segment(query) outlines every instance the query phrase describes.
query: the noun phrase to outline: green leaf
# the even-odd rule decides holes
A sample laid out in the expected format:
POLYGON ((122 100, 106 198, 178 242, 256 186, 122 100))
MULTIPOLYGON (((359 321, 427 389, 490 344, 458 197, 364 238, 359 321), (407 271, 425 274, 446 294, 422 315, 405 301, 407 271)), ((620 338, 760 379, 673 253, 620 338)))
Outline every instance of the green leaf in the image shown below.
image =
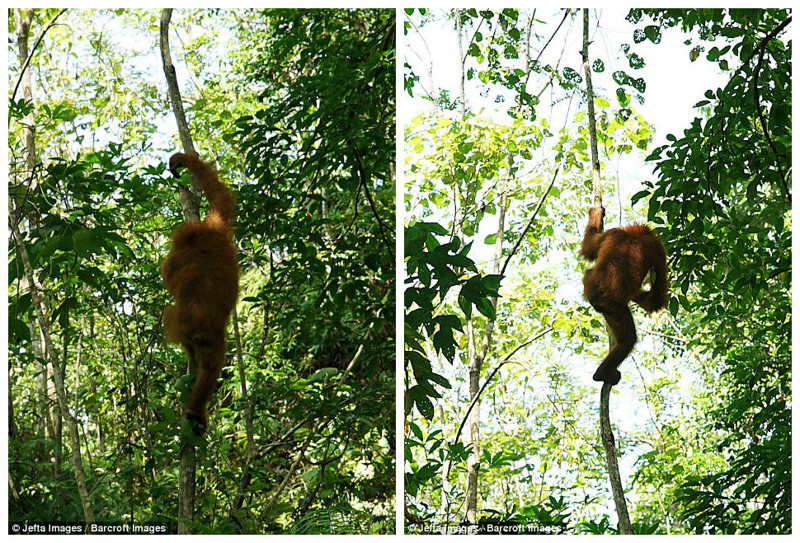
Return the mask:
POLYGON ((467 319, 471 318, 472 303, 465 295, 463 289, 462 290, 458 297, 458 304, 467 319))
POLYGON ((491 301, 487 298, 479 298, 475 303, 476 308, 485 316, 491 320, 496 320, 496 312, 494 306, 491 301))

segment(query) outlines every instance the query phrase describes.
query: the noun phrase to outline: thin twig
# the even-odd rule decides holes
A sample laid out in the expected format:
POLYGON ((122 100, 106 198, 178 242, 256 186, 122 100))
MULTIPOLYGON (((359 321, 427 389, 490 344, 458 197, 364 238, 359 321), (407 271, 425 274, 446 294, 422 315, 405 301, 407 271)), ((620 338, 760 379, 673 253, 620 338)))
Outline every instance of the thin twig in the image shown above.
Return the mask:
POLYGON ((515 245, 509 253, 501 270, 500 275, 504 276, 507 267, 511 259, 515 254, 533 223, 547 196, 552 188, 558 174, 560 170, 560 166, 556 166, 552 179, 547 189, 541 198, 536 208, 530 217, 526 225, 520 235, 515 245))
MULTIPOLYGON (((539 60, 544 52, 550 44, 557 34, 569 15, 571 11, 570 9, 566 9, 562 20, 557 27, 540 51, 537 56, 531 64, 531 66, 536 64, 539 60)), ((530 75, 530 68, 527 74, 530 75)))
POLYGON ((453 443, 457 443, 462 431, 471 411, 483 392, 496 374, 504 365, 508 363, 513 355, 523 348, 529 345, 536 340, 542 337, 554 329, 551 327, 529 340, 519 345, 497 365, 487 377, 486 381, 468 407, 462 419, 461 423, 453 441, 453 443))
POLYGON ((384 227, 380 216, 379 215, 369 188, 364 166, 359 152, 357 147, 353 145, 354 158, 356 162, 361 184, 364 188, 365 194, 367 198, 374 216, 378 225, 381 236, 391 257, 394 261, 394 253, 392 247, 388 240, 384 231, 384 227))
POLYGON ((53 26, 55 22, 68 8, 63 8, 58 14, 57 13, 38 38, 21 68, 20 73, 11 98, 13 102, 21 82, 23 75, 28 67, 35 51, 41 42, 48 30, 53 26))
MULTIPOLYGON (((762 40, 763 46, 759 47, 760 51, 753 78, 752 88, 756 110, 764 136, 773 154, 785 195, 789 198, 791 197, 785 178, 785 174, 780 161, 777 150, 768 130, 767 123, 762 110, 760 100, 760 94, 758 88, 758 82, 767 42, 762 40)), ((777 34, 781 27, 790 21, 792 17, 788 17, 773 33, 777 34)))

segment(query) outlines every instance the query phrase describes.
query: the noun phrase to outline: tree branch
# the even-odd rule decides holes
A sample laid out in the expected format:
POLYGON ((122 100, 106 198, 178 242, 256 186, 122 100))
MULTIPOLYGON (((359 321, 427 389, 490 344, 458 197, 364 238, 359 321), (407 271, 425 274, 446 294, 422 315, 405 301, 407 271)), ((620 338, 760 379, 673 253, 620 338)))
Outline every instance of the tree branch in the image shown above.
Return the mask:
POLYGON ((763 40, 759 44, 760 51, 753 78, 752 89, 754 97, 755 108, 761 125, 762 131, 774 156, 784 193, 787 198, 792 199, 785 178, 785 174, 780 161, 777 150, 768 130, 767 123, 762 110, 760 100, 760 95, 758 87, 758 81, 765 52, 768 41, 773 37, 786 25, 791 21, 791 17, 789 17, 763 40))
MULTIPOLYGON (((163 67, 167 84, 167 89, 178 129, 184 152, 195 152, 194 146, 183 106, 175 69, 171 57, 169 45, 169 27, 171 19, 172 8, 165 8, 162 12, 160 24, 160 46, 163 67)), ((179 184, 179 197, 185 220, 189 222, 199 222, 200 194, 202 190, 194 175, 191 175, 193 191, 188 192, 182 191, 179 184)))
MULTIPOLYGON (((194 148, 182 104, 175 71, 171 58, 168 36, 172 9, 167 8, 162 11, 160 26, 160 46, 164 71, 171 103, 185 152, 194 151, 194 148)), ((190 440, 186 440, 180 454, 178 510, 178 534, 190 534, 188 522, 194 519, 196 480, 196 463, 195 446, 190 440)), ((199 186, 192 175, 196 191, 192 193, 180 185, 179 191, 181 204, 186 220, 199 222, 199 198, 195 195, 199 194, 199 186)), ((187 373, 196 373, 196 360, 187 350, 187 373)))
POLYGON ((537 215, 554 184, 555 181, 560 170, 560 166, 557 165, 550 183, 547 189, 541 198, 536 208, 528 220, 515 245, 509 253, 502 267, 500 274, 504 276, 507 267, 511 259, 516 253, 537 215))
POLYGON ((17 92, 22 80, 22 78, 29 65, 34 53, 49 29, 54 25, 56 21, 68 8, 64 8, 57 14, 54 17, 43 31, 33 46, 21 68, 20 73, 11 98, 12 102, 14 100, 17 92))
POLYGON ((391 257, 394 261, 394 253, 392 244, 390 244, 384 230, 384 227, 380 215, 379 215, 369 188, 365 170, 358 148, 354 144, 353 147, 354 158, 356 163, 361 185, 363 185, 368 202, 378 225, 381 236, 391 257))
MULTIPOLYGON (((618 517, 618 526, 620 534, 632 534, 633 532, 621 483, 613 434, 610 423, 609 406, 610 389, 614 386, 605 381, 601 389, 600 408, 600 421, 602 440, 605 451, 607 465, 613 496, 618 517)), ((591 150, 594 204, 597 208, 602 206, 602 198, 600 174, 600 164, 598 155, 594 103, 594 94, 592 84, 588 49, 589 43, 588 37, 589 29, 589 8, 583 8, 583 47, 582 54, 586 80, 591 150)), ((611 332, 607 324, 609 343, 612 347, 616 342, 615 336, 611 332)))
POLYGON ((471 411, 490 382, 499 370, 510 361, 511 357, 520 350, 553 330, 553 328, 551 327, 529 340, 519 345, 497 365, 487 377, 486 381, 480 389, 477 395, 473 399, 463 417, 461 423, 453 441, 453 443, 457 443, 462 431, 471 411))
POLYGON ((167 8, 162 11, 160 23, 160 46, 162 58, 162 62, 168 88, 168 93, 177 125, 181 141, 185 152, 194 152, 195 150, 190 132, 187 123, 177 79, 176 72, 171 56, 169 45, 169 28, 172 12, 172 8, 167 8))
POLYGON ((600 406, 600 414, 601 436, 606 455, 606 462, 614 501, 619 520, 619 533, 624 534, 633 534, 633 529, 630 520, 620 476, 613 432, 610 422, 609 407, 610 390, 614 386, 605 381, 601 389, 600 406))
POLYGON ((583 63, 586 80, 586 89, 591 153, 594 202, 594 207, 602 207, 602 190, 600 178, 600 165, 597 144, 596 125, 593 87, 592 83, 588 49, 589 45, 589 9, 584 7, 583 14, 583 48, 581 52, 583 59, 583 63))

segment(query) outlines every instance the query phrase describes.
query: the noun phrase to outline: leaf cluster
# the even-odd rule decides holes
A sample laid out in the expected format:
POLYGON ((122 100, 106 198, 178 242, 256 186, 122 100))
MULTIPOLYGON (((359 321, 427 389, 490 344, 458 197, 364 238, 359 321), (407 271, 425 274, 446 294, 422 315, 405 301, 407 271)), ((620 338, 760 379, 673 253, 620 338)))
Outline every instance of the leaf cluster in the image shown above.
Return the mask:
POLYGON ((683 517, 695 533, 782 533, 791 529, 789 508, 791 478, 787 470, 790 441, 787 402, 791 354, 791 232, 791 115, 791 43, 777 37, 789 19, 787 10, 758 9, 754 10, 633 10, 631 17, 647 15, 664 27, 679 26, 685 31, 698 29, 703 40, 725 37, 731 44, 710 50, 706 58, 731 74, 725 87, 709 91, 697 105, 707 115, 695 119, 682 137, 668 136, 669 144, 655 149, 649 158, 656 166, 660 178, 632 199, 648 198, 648 219, 663 226, 659 229, 668 247, 674 292, 669 309, 676 315, 681 307, 692 315, 690 328, 696 331, 693 342, 717 358, 724 390, 702 423, 723 433, 729 467, 691 478, 677 498, 684 508, 683 517), (740 66, 731 71, 729 58, 740 66))

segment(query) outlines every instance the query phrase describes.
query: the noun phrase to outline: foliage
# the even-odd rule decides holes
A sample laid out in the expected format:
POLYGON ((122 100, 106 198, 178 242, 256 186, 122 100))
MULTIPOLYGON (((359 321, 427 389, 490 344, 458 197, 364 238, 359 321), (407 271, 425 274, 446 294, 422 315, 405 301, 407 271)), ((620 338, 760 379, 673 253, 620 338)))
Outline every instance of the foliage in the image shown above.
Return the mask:
MULTIPOLYGON (((188 10, 173 15, 173 30, 186 39, 171 42, 180 78, 198 83, 184 92, 192 132, 202 155, 214 160, 236 195, 242 295, 229 342, 230 360, 211 405, 211 429, 199 440, 187 433, 177 401, 190 382, 181 348, 164 344, 158 315, 167 298, 158 267, 168 248, 168 234, 180 222, 174 182, 166 179, 164 159, 173 147, 173 136, 160 133, 165 102, 156 34, 158 11, 66 11, 33 54, 31 65, 48 89, 33 86, 33 102, 12 101, 9 136, 11 220, 21 231, 24 246, 9 245, 9 346, 10 364, 9 517, 15 520, 80 522, 84 518, 71 470, 71 455, 50 379, 55 363, 64 371, 68 400, 80 430, 84 466, 98 522, 176 524, 180 449, 185 440, 194 438, 198 460, 195 533, 382 533, 394 531, 394 134, 394 13, 390 10, 188 10), (27 254, 50 308, 42 330, 35 315, 22 257, 27 254), (31 173, 24 164, 24 115, 33 111, 37 165, 31 173), (49 332, 58 360, 48 360, 37 340, 49 332), (254 450, 248 453, 245 411, 252 407, 254 450), (249 396, 241 391, 240 371, 249 396)), ((55 12, 35 9, 31 36, 38 36, 55 12)), ((9 39, 9 55, 16 56, 16 39, 9 39)))
MULTIPOLYGON (((314 382, 326 368, 335 368, 337 378, 360 351, 355 380, 338 399, 344 410, 327 402, 338 380, 328 378, 318 393, 287 403, 295 413, 331 413, 333 429, 317 446, 328 463, 341 455, 341 467, 350 470, 360 463, 350 450, 352 446, 382 449, 394 438, 393 402, 394 378, 394 180, 393 176, 394 144, 394 16, 390 10, 336 11, 269 10, 263 15, 269 24, 245 70, 264 85, 255 113, 236 120, 236 138, 241 144, 249 172, 258 182, 239 191, 246 213, 241 216, 254 249, 267 245, 280 258, 271 258, 268 280, 250 298, 272 328, 281 359, 314 382)), ((393 458, 385 457, 374 464, 375 477, 328 483, 330 499, 346 500, 349 495, 367 501, 390 498, 393 486, 393 458)), ((307 477, 322 482, 324 474, 309 464, 307 477)))
MULTIPOLYGON (((433 418, 433 405, 431 398, 441 397, 435 388, 435 384, 449 388, 447 379, 433 372, 423 342, 430 337, 434 349, 452 362, 456 347, 454 332, 462 332, 461 320, 454 314, 439 314, 435 316, 437 300, 442 301, 451 287, 458 285, 464 289, 459 277, 461 269, 476 272, 474 264, 466 255, 470 246, 461 247, 457 237, 445 245, 437 240, 436 235, 444 236, 448 233, 441 225, 434 223, 417 223, 405 228, 404 235, 406 269, 408 274, 404 296, 406 313, 405 320, 405 362, 412 370, 407 375, 413 374, 415 383, 408 386, 406 405, 407 414, 415 405, 422 417, 433 418)), ((486 298, 477 298, 479 302, 486 298)))
MULTIPOLYGON (((586 122, 582 104, 583 73, 574 47, 554 52, 552 42, 576 43, 569 29, 579 11, 457 9, 445 12, 406 10, 406 32, 420 47, 406 57, 407 91, 433 106, 433 114, 418 115, 406 127, 406 209, 415 246, 407 251, 406 270, 416 270, 438 246, 441 262, 464 255, 484 277, 499 242, 503 260, 519 237, 531 209, 543 197, 544 205, 503 277, 495 311, 467 311, 458 304, 458 289, 474 270, 443 280, 450 296, 438 297, 436 271, 408 274, 413 299, 424 289, 430 301, 425 311, 407 303, 414 354, 406 356, 407 383, 415 385, 416 363, 432 391, 424 408, 406 398, 406 530, 461 519, 474 440, 462 433, 472 395, 466 361, 470 348, 467 330, 470 319, 478 338, 492 326, 494 332, 481 373, 480 453, 477 460, 480 519, 499 523, 561 499, 566 532, 616 533, 596 430, 596 399, 583 374, 602 355, 602 323, 577 297, 581 267, 576 252, 589 184, 586 122), (433 72, 444 44, 424 64, 434 31, 452 41, 450 52, 458 47, 465 89, 433 72), (509 198, 503 235, 495 230, 505 186, 509 198), (548 340, 515 350, 548 325, 553 328, 548 340), (561 173, 549 194, 542 180, 557 163, 561 173), (439 333, 436 318, 448 325, 439 333), (561 128, 554 118, 570 120, 561 128)), ((628 20, 636 26, 616 59, 592 49, 599 141, 607 177, 623 155, 646 151, 657 166, 657 179, 630 191, 617 179, 622 215, 656 224, 669 250, 673 290, 669 313, 652 321, 636 314, 641 343, 625 364, 627 372, 614 409, 621 457, 636 462, 628 496, 636 533, 784 533, 791 530, 790 412, 791 42, 780 34, 790 18, 786 10, 631 10, 628 20), (650 150, 655 130, 635 107, 659 81, 638 71, 647 65, 642 44, 659 45, 673 26, 687 30, 687 62, 703 57, 731 77, 723 88, 709 91, 697 105, 702 116, 665 147, 650 150), (624 205, 626 192, 647 205, 645 216, 624 205)), ((602 21, 593 40, 604 40, 602 21)))
MULTIPOLYGON (((507 280, 476 262, 499 245, 502 257, 509 255, 509 245, 519 241, 533 207, 526 199, 536 201, 561 192, 561 186, 548 188, 547 183, 553 176, 547 165, 538 166, 542 173, 531 172, 544 141, 552 136, 546 118, 534 123, 518 117, 504 124, 468 113, 465 118, 455 119, 455 104, 441 98, 436 104, 443 109, 440 115, 415 117, 406 128, 407 163, 406 208, 413 219, 405 231, 406 265, 406 422, 408 430, 405 437, 407 513, 420 518, 406 528, 414 532, 420 522, 448 523, 461 514, 457 509, 464 498, 465 467, 474 448, 456 436, 466 421, 468 400, 459 404, 458 389, 463 386, 469 336, 463 333, 471 325, 481 336, 494 324, 499 332, 497 347, 491 347, 489 360, 499 371, 498 359, 520 347, 519 336, 541 333, 541 317, 536 304, 510 309, 508 302, 495 302, 507 280), (491 228, 502 208, 507 227, 502 234, 491 228), (435 220, 444 214, 447 225, 443 226, 435 220)), ((483 479, 497 482, 497 496, 483 496, 484 508, 477 521, 477 530, 525 522, 561 530, 567 517, 549 516, 549 500, 558 496, 546 492, 521 505, 516 502, 516 493, 505 488, 507 478, 533 478, 537 466, 518 450, 526 445, 523 436, 506 436, 483 429, 492 436, 482 444, 478 469, 483 479)), ((553 242, 554 224, 561 212, 544 205, 537 220, 529 228, 517 258, 535 261, 553 242)), ((495 397, 506 392, 503 377, 491 380, 486 369, 486 396, 495 397)), ((539 280, 531 282, 529 293, 544 300, 548 295, 539 280)), ((544 436, 542 448, 555 447, 550 456, 561 459, 564 450, 544 436)), ((546 423, 530 429, 528 436, 546 433, 546 423)), ((567 136, 561 141, 564 152, 575 152, 567 136)), ((503 412, 510 422, 526 417, 520 413, 503 412)), ((513 380, 522 379, 525 370, 513 371, 513 380)), ((511 15, 501 15, 501 19, 510 25, 511 15)), ((466 19, 473 12, 468 9, 460 14, 466 19)), ((489 11, 480 16, 495 19, 489 11)))
MULTIPOLYGON (((689 475, 677 495, 686 524, 696 533, 791 533, 791 114, 791 42, 777 37, 790 18, 788 10, 731 10, 633 10, 628 17, 635 21, 650 16, 659 29, 680 26, 683 31, 699 30, 700 40, 692 52, 714 42, 705 57, 731 76, 724 88, 709 90, 697 106, 707 112, 706 118, 696 118, 680 138, 669 136, 670 143, 652 152, 660 178, 633 199, 648 197, 650 220, 663 224, 661 231, 673 253, 671 267, 676 287, 671 307, 674 314, 679 306, 691 316, 685 328, 692 331, 692 342, 714 359, 720 380, 714 384, 716 401, 698 418, 706 432, 722 433, 718 449, 724 452, 725 466, 712 465, 702 472, 689 475)), ((654 461, 675 463, 661 454, 654 461)))

